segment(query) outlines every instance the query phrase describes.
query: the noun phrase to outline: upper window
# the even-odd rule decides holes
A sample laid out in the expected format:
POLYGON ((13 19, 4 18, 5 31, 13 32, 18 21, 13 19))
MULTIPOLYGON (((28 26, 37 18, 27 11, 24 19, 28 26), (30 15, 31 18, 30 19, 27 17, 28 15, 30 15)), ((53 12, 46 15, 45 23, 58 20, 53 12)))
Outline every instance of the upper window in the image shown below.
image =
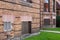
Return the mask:
POLYGON ((45 3, 48 3, 48 0, 45 0, 45 3))
POLYGON ((22 0, 26 2, 32 3, 32 0, 22 0))
POLYGON ((53 0, 53 12, 55 12, 55 0, 53 0))
POLYGON ((32 0, 21 0, 20 3, 25 6, 32 7, 32 0))
POLYGON ((60 2, 56 1, 56 9, 59 10, 60 10, 60 2))
POLYGON ((45 12, 49 12, 50 10, 50 0, 45 0, 44 5, 44 10, 45 12))

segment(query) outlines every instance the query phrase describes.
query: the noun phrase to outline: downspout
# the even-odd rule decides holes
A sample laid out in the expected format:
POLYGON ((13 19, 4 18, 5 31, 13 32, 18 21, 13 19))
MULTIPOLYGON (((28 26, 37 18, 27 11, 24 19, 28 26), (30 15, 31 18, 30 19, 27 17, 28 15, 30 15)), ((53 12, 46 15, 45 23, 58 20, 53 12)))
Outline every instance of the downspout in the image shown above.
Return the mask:
POLYGON ((41 29, 41 0, 40 1, 40 31, 41 29))

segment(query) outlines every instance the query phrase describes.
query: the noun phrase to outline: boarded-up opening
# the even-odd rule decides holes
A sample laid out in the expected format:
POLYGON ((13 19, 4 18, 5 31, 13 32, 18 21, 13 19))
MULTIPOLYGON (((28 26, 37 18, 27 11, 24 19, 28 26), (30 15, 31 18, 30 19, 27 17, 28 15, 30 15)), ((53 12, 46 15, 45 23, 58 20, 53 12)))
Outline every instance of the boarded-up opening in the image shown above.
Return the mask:
POLYGON ((31 21, 23 21, 22 24, 22 34, 30 34, 31 32, 31 21))

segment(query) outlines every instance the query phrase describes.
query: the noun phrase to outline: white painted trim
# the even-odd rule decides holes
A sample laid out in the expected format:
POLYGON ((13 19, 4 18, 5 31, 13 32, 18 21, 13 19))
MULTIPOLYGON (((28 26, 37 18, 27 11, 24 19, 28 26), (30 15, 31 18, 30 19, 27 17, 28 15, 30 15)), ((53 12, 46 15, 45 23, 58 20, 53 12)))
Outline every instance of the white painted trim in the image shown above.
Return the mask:
POLYGON ((9 22, 13 23, 15 18, 15 16, 13 15, 4 15, 3 14, 2 19, 4 22, 9 22))
POLYGON ((56 16, 51 17, 54 19, 56 19, 56 16))
POLYGON ((44 16, 44 19, 50 19, 50 16, 44 16))
POLYGON ((32 16, 19 16, 21 17, 21 21, 32 21, 32 16))

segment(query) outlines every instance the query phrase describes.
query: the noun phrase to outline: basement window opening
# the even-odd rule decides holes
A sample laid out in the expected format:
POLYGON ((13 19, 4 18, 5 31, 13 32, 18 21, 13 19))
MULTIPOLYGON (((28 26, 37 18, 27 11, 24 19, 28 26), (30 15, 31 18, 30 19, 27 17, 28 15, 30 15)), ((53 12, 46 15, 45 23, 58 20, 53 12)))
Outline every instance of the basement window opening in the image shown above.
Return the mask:
POLYGON ((12 29, 12 23, 10 22, 4 22, 4 30, 5 32, 13 30, 12 29))

